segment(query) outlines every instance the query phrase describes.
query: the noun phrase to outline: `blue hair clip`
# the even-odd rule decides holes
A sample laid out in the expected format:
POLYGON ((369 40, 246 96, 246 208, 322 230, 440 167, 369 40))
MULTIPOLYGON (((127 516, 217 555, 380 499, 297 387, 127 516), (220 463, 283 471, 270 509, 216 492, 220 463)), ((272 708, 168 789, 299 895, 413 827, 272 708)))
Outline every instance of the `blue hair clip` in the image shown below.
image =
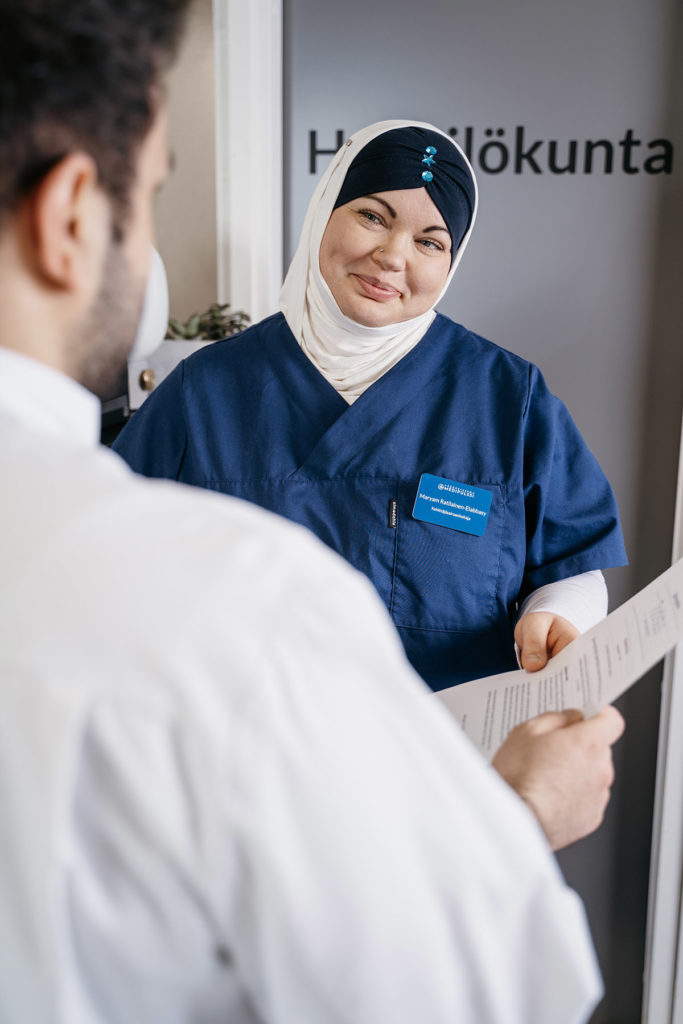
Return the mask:
MULTIPOLYGON (((436 163, 434 158, 437 152, 436 148, 432 146, 428 146, 425 150, 425 155, 422 159, 422 163, 429 167, 433 166, 436 163)), ((422 172, 422 179, 426 182, 432 182, 434 175, 429 169, 422 172)))

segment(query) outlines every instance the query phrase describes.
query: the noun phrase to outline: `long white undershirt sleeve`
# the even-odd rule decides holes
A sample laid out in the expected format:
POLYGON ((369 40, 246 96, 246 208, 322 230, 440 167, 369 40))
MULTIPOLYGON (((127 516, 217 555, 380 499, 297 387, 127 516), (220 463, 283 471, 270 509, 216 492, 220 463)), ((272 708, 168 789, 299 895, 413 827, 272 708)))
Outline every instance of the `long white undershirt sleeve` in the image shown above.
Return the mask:
POLYGON ((545 585, 533 591, 525 600, 520 609, 518 619, 530 612, 549 612, 563 617, 572 623, 582 634, 604 618, 608 609, 608 595, 607 588, 602 571, 595 570, 545 585))

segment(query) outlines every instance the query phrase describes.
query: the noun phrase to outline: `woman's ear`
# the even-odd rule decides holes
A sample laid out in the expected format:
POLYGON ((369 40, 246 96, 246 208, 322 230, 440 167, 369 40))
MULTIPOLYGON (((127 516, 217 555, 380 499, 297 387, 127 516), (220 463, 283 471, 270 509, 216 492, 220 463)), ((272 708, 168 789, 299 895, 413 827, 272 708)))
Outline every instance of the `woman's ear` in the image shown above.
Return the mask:
POLYGON ((82 291, 94 292, 99 285, 99 276, 111 229, 111 212, 108 200, 98 185, 97 170, 94 160, 87 153, 77 152, 65 157, 50 170, 27 200, 27 211, 32 244, 31 248, 35 271, 53 288, 70 292, 82 291))

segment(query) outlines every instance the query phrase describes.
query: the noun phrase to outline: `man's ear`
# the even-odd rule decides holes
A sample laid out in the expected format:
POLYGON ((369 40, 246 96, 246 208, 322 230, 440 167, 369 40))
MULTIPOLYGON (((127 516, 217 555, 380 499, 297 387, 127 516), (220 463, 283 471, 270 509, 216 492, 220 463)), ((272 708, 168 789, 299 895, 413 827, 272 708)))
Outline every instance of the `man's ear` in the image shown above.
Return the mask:
POLYGON ((41 181, 28 200, 28 213, 35 269, 49 285, 59 290, 70 291, 92 288, 93 269, 101 265, 101 257, 106 246, 110 228, 110 213, 107 200, 97 185, 97 169, 94 161, 87 153, 75 152, 61 159, 41 181))

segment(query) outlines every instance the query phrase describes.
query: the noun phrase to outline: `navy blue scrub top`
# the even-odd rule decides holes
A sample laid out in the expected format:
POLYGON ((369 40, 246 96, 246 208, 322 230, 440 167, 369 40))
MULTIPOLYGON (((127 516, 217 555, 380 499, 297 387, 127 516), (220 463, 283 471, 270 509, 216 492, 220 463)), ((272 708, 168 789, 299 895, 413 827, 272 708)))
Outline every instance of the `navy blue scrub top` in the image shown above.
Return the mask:
POLYGON ((210 345, 183 362, 149 397, 120 435, 114 447, 134 470, 151 477, 169 478, 246 499, 304 525, 371 579, 393 618, 411 663, 433 689, 515 668, 513 636, 517 602, 538 586, 592 570, 626 564, 616 502, 606 479, 563 404, 549 392, 538 368, 438 314, 420 343, 349 407, 303 352, 280 313, 233 338, 210 345), (424 472, 492 491, 492 506, 484 534, 477 536, 412 518, 418 481, 424 472))

